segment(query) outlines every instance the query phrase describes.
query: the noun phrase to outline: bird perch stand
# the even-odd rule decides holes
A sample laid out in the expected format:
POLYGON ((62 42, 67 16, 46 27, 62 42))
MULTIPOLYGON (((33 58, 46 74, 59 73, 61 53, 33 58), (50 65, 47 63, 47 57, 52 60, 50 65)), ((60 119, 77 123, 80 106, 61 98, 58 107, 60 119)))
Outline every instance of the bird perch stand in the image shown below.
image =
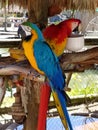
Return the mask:
POLYGON ((22 105, 20 92, 19 88, 15 89, 18 91, 14 94, 15 100, 15 104, 14 102, 11 108, 12 112, 10 113, 15 121, 17 123, 22 124, 26 118, 26 113, 25 115, 24 109, 22 105))
MULTIPOLYGON (((26 122, 27 122, 26 124, 30 124, 28 125, 33 127, 30 127, 33 129, 36 129, 38 117, 38 113, 39 101, 38 97, 40 90, 39 83, 43 82, 42 80, 42 76, 37 73, 30 65, 27 60, 22 61, 18 61, 16 62, 13 58, 9 57, 0 57, 0 75, 7 76, 8 79, 10 75, 21 75, 25 78, 27 78, 33 81, 32 87, 31 88, 31 92, 34 93, 30 96, 28 105, 30 105, 30 107, 28 107, 28 114, 26 122), (34 127, 32 125, 30 122, 31 118, 32 118, 32 122, 35 124, 34 127), (31 113, 33 116, 34 117, 31 117, 31 113), (31 111, 31 107, 32 109, 34 111, 31 111), (34 103, 31 103, 32 102, 34 103)), ((82 52, 73 53, 66 53, 62 55, 60 62, 65 73, 74 72, 83 72, 84 70, 94 68, 98 63, 98 47, 95 47, 82 52)), ((25 118, 25 114, 22 108, 22 105, 19 109, 19 107, 21 103, 20 93, 19 95, 16 91, 15 98, 15 103, 13 105, 12 110, 13 108, 12 113, 13 117, 15 118, 17 122, 22 123, 25 118), (17 109, 21 111, 16 111, 17 109), (19 112, 21 113, 23 114, 19 114, 19 112), (21 115, 20 117, 19 119, 19 115, 21 115), (18 106, 16 105, 17 103, 18 105, 18 106), (14 113, 18 113, 16 114, 14 113), (17 119, 18 117, 18 121, 17 119)), ((30 128, 29 127, 26 125, 26 129, 30 128)), ((19 92, 18 89, 17 91, 19 92)))

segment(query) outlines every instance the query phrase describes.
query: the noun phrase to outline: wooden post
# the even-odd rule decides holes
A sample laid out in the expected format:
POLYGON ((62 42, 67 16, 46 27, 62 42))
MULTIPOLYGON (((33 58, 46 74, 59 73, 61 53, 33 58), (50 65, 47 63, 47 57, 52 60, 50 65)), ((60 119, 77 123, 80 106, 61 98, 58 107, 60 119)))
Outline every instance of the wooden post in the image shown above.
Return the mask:
POLYGON ((37 130, 38 116, 39 107, 39 103, 40 89, 41 83, 39 82, 33 82, 32 85, 31 89, 29 90, 31 90, 31 94, 29 95, 28 108, 28 113, 27 118, 24 124, 24 130, 37 130))

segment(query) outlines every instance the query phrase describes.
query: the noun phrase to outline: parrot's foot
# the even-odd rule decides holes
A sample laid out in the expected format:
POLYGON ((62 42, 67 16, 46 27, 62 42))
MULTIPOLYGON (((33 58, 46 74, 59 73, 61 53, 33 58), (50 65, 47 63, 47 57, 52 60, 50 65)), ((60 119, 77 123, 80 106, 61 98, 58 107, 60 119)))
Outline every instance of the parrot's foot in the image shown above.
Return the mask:
POLYGON ((71 88, 67 87, 65 87, 64 90, 70 92, 71 90, 71 88))
POLYGON ((32 69, 30 69, 27 74, 26 77, 30 79, 36 80, 36 78, 40 78, 41 76, 36 70, 32 69))

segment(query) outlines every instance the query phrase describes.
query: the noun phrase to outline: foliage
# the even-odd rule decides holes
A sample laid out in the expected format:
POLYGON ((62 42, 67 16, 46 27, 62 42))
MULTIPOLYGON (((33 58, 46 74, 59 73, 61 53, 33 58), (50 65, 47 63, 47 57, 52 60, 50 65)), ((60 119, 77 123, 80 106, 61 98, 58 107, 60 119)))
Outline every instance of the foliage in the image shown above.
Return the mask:
POLYGON ((72 76, 71 80, 69 84, 69 87, 72 89, 70 93, 67 93, 71 96, 85 95, 92 94, 97 94, 98 92, 98 71, 96 70, 86 70, 85 72, 81 73, 74 73, 72 76))
POLYGON ((4 107, 8 107, 13 106, 11 105, 15 102, 15 98, 13 97, 5 97, 2 103, 1 107, 3 108, 4 107))

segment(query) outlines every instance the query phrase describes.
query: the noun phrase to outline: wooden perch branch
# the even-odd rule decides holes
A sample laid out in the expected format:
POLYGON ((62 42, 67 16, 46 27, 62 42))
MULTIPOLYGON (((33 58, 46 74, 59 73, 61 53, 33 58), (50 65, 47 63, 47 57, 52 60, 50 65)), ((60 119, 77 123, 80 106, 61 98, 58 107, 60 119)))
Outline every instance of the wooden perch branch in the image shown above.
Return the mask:
MULTIPOLYGON (((89 49, 85 51, 81 52, 74 53, 76 52, 72 53, 64 53, 61 59, 61 62, 69 63, 73 64, 71 63, 76 63, 74 64, 79 63, 89 60, 90 60, 97 57, 98 59, 98 47, 94 47, 96 48, 89 49)), ((98 62, 97 60, 96 62, 98 62)))
MULTIPOLYGON (((68 72, 81 71, 85 71, 83 70, 91 68, 93 67, 94 69, 95 64, 98 64, 98 47, 94 47, 96 48, 89 49, 85 51, 81 52, 73 53, 64 53, 61 58, 60 61, 61 64, 64 71, 68 72)), ((41 76, 32 68, 27 60, 16 62, 15 59, 14 59, 10 57, 1 57, 0 60, 0 75, 6 75, 23 74, 25 76, 30 75, 28 77, 34 80, 37 80, 38 76, 39 77, 41 76)))
POLYGON ((98 47, 94 47, 96 48, 89 49, 85 51, 81 52, 73 53, 64 53, 62 56, 60 61, 62 66, 63 70, 68 71, 82 71, 86 69, 94 67, 95 64, 98 64, 98 47))
POLYGON ((15 74, 20 75, 22 75, 32 80, 37 81, 39 81, 37 80, 41 78, 40 77, 39 73, 38 73, 32 68, 30 68, 32 69, 23 67, 12 65, 7 65, 3 67, 0 69, 0 75, 17 75, 15 74))

